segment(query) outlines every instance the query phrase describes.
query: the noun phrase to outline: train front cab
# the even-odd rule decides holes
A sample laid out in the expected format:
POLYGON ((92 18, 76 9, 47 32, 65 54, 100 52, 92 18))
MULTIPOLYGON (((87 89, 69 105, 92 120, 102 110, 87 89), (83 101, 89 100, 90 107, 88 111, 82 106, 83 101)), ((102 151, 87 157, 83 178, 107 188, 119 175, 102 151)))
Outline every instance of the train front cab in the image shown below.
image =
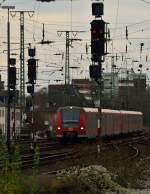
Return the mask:
POLYGON ((56 133, 56 137, 59 138, 73 138, 84 137, 85 135, 85 116, 84 112, 81 108, 75 107, 62 107, 64 108, 60 108, 57 113, 57 117, 56 121, 57 121, 56 133))

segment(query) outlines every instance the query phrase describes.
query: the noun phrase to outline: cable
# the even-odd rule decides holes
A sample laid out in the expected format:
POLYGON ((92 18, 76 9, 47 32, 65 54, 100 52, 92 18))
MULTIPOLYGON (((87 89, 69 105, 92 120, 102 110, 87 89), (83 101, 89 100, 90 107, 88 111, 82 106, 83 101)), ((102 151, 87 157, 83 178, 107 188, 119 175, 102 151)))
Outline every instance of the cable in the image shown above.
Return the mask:
MULTIPOLYGON (((119 8, 119 6, 120 0, 117 0, 117 9, 116 14, 115 25, 115 29, 116 29, 117 29, 118 21, 119 8)), ((114 34, 116 34, 116 30, 115 31, 114 34)))
MULTIPOLYGON (((114 36, 116 36, 116 32, 118 23, 118 18, 119 10, 119 6, 120 0, 117 0, 117 9, 116 13, 115 26, 114 36)), ((114 49, 113 41, 112 39, 112 54, 114 49)))
POLYGON ((146 0, 139 0, 148 4, 150 4, 150 2, 146 0))

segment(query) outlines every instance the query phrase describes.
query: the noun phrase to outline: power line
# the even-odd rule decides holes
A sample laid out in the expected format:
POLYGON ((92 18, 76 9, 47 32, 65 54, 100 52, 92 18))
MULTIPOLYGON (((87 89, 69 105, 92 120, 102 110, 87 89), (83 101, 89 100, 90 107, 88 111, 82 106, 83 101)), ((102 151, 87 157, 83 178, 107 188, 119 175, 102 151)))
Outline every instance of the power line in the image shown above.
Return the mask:
POLYGON ((139 0, 148 4, 150 4, 150 1, 144 0, 139 0))

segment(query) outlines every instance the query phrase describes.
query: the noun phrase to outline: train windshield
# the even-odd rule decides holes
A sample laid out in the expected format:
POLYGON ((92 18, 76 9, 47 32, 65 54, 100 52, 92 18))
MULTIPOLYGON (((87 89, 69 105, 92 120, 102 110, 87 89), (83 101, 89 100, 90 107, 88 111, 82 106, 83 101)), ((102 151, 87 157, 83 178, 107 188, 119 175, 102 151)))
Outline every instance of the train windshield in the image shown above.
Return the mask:
POLYGON ((76 109, 65 109, 63 110, 62 111, 62 119, 64 124, 67 123, 78 123, 80 119, 80 110, 76 109))

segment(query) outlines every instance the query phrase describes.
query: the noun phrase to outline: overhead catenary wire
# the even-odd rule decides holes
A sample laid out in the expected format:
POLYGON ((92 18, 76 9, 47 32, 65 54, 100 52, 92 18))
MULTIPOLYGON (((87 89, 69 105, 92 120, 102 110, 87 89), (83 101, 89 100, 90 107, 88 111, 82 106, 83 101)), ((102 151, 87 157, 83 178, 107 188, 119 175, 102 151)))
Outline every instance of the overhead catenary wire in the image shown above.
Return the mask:
MULTIPOLYGON (((26 26, 27 39, 25 40, 30 41, 32 41, 30 42, 37 45, 40 56, 42 57, 47 54, 47 62, 49 59, 58 48, 60 45, 60 47, 64 45, 63 44, 64 40, 59 40, 55 39, 56 43, 55 46, 49 47, 48 46, 46 50, 45 47, 41 47, 41 45, 38 45, 37 43, 40 39, 41 37, 42 36, 37 34, 40 33, 41 29, 41 24, 44 22, 42 21, 41 20, 39 16, 38 19, 31 19, 31 21, 27 19, 26 22, 27 28, 26 26), (27 26, 33 23, 34 21, 34 30, 32 31, 30 27, 27 26), (40 51, 44 50, 42 49, 44 48, 45 53, 43 55, 40 51), (31 34, 32 35, 34 34, 34 38, 31 38, 31 34), (38 31, 38 33, 36 33, 34 32, 38 31), (50 57, 48 57, 49 54, 50 57), (41 48, 40 50, 40 46, 41 48)), ((131 28, 138 28, 140 28, 136 30, 140 32, 137 32, 139 35, 138 37, 133 36, 133 37, 130 36, 130 40, 135 40, 134 44, 136 43, 137 38, 138 39, 142 39, 142 35, 141 37, 139 37, 141 32, 141 34, 144 32, 148 31, 149 29, 146 30, 145 27, 149 21, 150 20, 146 20, 142 22, 138 22, 131 24, 127 24, 123 25, 123 27, 119 29, 119 18, 117 17, 116 18, 117 21, 118 19, 117 26, 114 30, 121 31, 123 30, 124 32, 124 26, 126 25, 131 28), (144 31, 141 31, 142 26, 144 29, 144 31), (141 25, 140 27, 138 26, 141 25)), ((47 21, 46 26, 46 32, 51 35, 54 35, 55 33, 54 31, 58 29, 53 29, 55 24, 56 28, 60 26, 61 24, 61 23, 52 24, 52 23, 47 21)), ((124 40, 124 35, 122 32, 122 36, 118 37, 117 32, 115 37, 113 37, 113 41, 120 41, 124 40)), ((138 52, 139 49, 134 49, 134 45, 133 45, 131 52, 134 56, 134 53, 138 52)), ((70 26, 69 21, 67 25, 67 23, 62 24, 62 28, 63 27, 68 26, 70 26)), ((88 39, 83 39, 83 41, 88 41, 90 44, 90 38, 88 39)), ((73 28, 77 26, 75 24, 73 21, 72 26, 73 28)), ((118 47, 117 53, 119 53, 120 48, 118 47)), ((117 11, 117 12, 119 16, 119 7, 117 11)), ((115 53, 117 48, 117 46, 114 50, 115 53)), ((88 26, 84 25, 84 27, 88 28, 88 26)), ((79 55, 83 52, 82 51, 78 53, 80 54, 79 55)), ((130 35, 131 31, 130 29, 129 34, 130 35)), ((80 48, 80 45, 77 47, 80 48)), ((90 53, 88 56, 89 56, 90 59, 90 53)), ((149 38, 145 38, 145 40, 147 39, 149 38)), ((122 53, 126 53, 124 52, 122 51, 122 53)), ((74 55, 74 53, 71 54, 74 55)), ((37 8, 37 3, 36 6, 37 8)), ((79 27, 78 25, 77 27, 79 27)), ((136 35, 136 31, 135 33, 136 35)), ((120 44, 119 42, 118 44, 120 44)), ((39 13, 40 15, 40 12, 39 13)), ((117 13, 116 15, 117 16, 117 13)), ((115 24, 116 26, 116 23, 115 24)), ((54 57, 55 59, 55 56, 54 57)))
POLYGON ((139 0, 145 3, 150 4, 150 1, 146 0, 139 0))

